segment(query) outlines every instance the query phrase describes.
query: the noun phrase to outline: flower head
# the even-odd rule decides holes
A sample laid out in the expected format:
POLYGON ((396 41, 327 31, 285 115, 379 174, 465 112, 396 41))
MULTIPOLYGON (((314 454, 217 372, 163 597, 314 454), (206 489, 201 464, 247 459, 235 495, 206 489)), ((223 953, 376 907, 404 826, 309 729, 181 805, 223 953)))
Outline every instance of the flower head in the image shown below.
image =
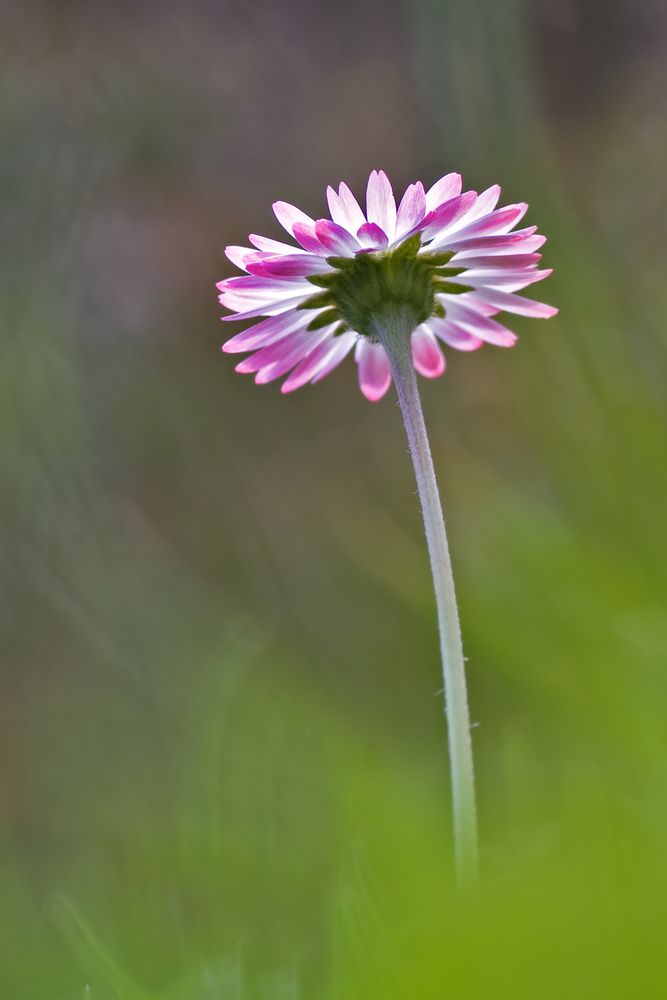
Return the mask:
POLYGON ((373 171, 368 179, 365 214, 346 183, 326 191, 331 218, 314 220, 288 203, 278 202, 273 206, 276 217, 298 246, 251 234, 252 247, 227 246, 226 256, 247 274, 219 282, 220 302, 235 313, 225 320, 240 321, 262 319, 227 341, 222 349, 229 353, 249 353, 236 367, 237 372, 254 373, 256 383, 267 383, 286 375, 283 393, 323 379, 354 350, 362 393, 372 402, 383 397, 392 382, 389 361, 375 330, 391 309, 410 316, 412 359, 416 370, 425 377, 436 378, 446 369, 441 344, 468 352, 488 343, 510 348, 518 338, 494 317, 502 312, 545 318, 555 315, 558 309, 516 294, 519 290, 548 276, 552 271, 537 269, 545 237, 538 235, 534 226, 514 231, 529 206, 523 203, 497 208, 501 188, 495 185, 478 195, 474 190, 461 193, 461 176, 450 172, 426 191, 420 181, 408 186, 397 208, 390 182, 383 171, 373 171))

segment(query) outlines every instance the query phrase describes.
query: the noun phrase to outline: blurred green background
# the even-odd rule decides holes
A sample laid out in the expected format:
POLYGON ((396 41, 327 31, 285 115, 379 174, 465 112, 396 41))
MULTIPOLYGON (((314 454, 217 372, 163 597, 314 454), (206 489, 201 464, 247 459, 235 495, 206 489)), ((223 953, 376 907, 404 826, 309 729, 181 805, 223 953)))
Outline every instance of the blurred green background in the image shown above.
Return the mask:
POLYGON ((664 931, 667 906, 667 588, 665 130, 667 13, 653 0, 387 0, 316 2, 24 0, 2 5, 0 132, 1 225, 2 667, 0 682, 0 996, 5 1000, 390 1000, 665 996, 664 931), (519 320, 516 350, 450 355, 447 376, 421 386, 451 535, 469 666, 485 881, 464 896, 453 887, 445 736, 433 601, 411 470, 396 403, 367 404, 358 391, 351 361, 319 386, 284 399, 275 385, 259 389, 224 356, 214 282, 233 271, 222 252, 251 231, 279 235, 269 204, 280 197, 321 216, 325 184, 345 178, 359 192, 371 168, 386 168, 396 188, 458 169, 471 188, 501 182, 506 201, 529 200, 529 220, 550 236, 545 260, 556 272, 538 291, 562 313, 548 324, 519 320))

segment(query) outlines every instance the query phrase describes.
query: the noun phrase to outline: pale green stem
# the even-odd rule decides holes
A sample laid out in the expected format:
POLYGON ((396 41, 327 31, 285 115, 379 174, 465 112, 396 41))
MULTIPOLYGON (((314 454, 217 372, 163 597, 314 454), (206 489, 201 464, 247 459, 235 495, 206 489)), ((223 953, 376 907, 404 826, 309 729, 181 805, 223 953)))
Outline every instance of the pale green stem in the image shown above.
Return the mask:
POLYGON ((475 882, 478 876, 478 845, 473 762, 463 650, 451 563, 444 520, 410 347, 410 336, 414 326, 413 317, 408 312, 392 311, 373 324, 375 332, 387 352, 407 435, 422 511, 433 581, 439 629, 446 711, 451 779, 456 871, 460 884, 475 882))

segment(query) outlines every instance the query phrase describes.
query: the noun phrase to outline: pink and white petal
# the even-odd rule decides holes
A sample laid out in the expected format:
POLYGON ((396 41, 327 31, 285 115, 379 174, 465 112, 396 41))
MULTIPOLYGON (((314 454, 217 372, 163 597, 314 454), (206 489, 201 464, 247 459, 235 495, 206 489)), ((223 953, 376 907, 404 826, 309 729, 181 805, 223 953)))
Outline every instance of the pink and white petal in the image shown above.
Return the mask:
POLYGON ((459 218, 466 214, 477 198, 476 192, 469 191, 457 196, 442 204, 426 217, 423 229, 424 238, 432 241, 428 249, 433 249, 443 244, 450 229, 459 218))
MULTIPOLYGON (((238 313, 244 313, 246 310, 255 308, 260 300, 255 297, 249 297, 233 291, 224 291, 219 294, 218 299, 221 305, 228 309, 236 311, 238 313)), ((230 317, 233 321, 236 317, 230 317)))
MULTIPOLYGON (((248 309, 244 307, 242 311, 238 311, 231 315, 223 316, 222 320, 228 322, 241 322, 246 320, 263 316, 269 317, 278 315, 295 308, 305 300, 303 294, 271 304, 266 304, 256 307, 248 309)), ((237 309, 232 305, 227 301, 222 301, 228 296, 220 296, 220 300, 222 304, 231 309, 237 309)))
POLYGON ((301 327, 269 345, 260 349, 241 361, 236 365, 236 370, 241 373, 256 372, 280 362, 288 357, 293 358, 292 366, 329 334, 330 328, 325 330, 311 331, 305 327, 301 327))
POLYGON ((414 367, 423 376, 429 378, 436 378, 444 372, 446 364, 444 355, 438 344, 434 335, 426 328, 422 326, 414 331, 411 338, 411 350, 414 367))
POLYGON ((356 339, 353 334, 348 333, 338 336, 331 335, 311 351, 295 368, 281 387, 281 392, 286 394, 296 390, 312 380, 322 377, 339 364, 351 349, 356 339))
POLYGON ((481 339, 496 346, 509 347, 513 346, 518 338, 513 332, 495 320, 459 303, 448 301, 445 306, 448 316, 454 323, 481 339))
POLYGON ((357 200, 347 184, 341 181, 338 192, 340 217, 333 220, 345 227, 349 232, 354 234, 367 220, 357 200))
POLYGON ((303 326, 307 326, 310 321, 311 317, 307 311, 299 310, 293 310, 265 319, 227 340, 222 346, 223 353, 242 353, 268 346, 303 326))
POLYGON ((374 223, 366 223, 361 226, 356 235, 359 242, 362 248, 383 250, 387 248, 388 244, 388 239, 386 234, 379 226, 374 223))
POLYGON ((497 203, 500 195, 500 188, 497 184, 485 191, 470 202, 465 211, 457 213, 456 217, 449 222, 444 233, 434 239, 433 248, 442 244, 442 240, 446 235, 447 247, 456 232, 465 228, 479 218, 488 215, 497 203))
POLYGON ((258 250, 248 247, 230 245, 225 248, 225 256, 237 267, 242 270, 247 270, 247 263, 254 262, 262 259, 264 255, 258 250))
POLYGON ((235 371, 240 374, 256 373, 262 369, 278 363, 296 349, 303 350, 303 331, 296 331, 273 344, 258 350, 239 361, 235 367, 235 371))
POLYGON ((341 205, 339 196, 333 187, 329 185, 326 190, 327 205, 329 209, 329 213, 332 220, 347 229, 345 222, 346 218, 346 214, 341 205))
POLYGON ((305 250, 316 255, 323 255, 327 253, 326 248, 317 237, 316 233, 315 224, 309 224, 295 223, 293 229, 293 235, 305 250))
POLYGON ((264 258, 256 262, 249 263, 247 267, 249 273, 260 276, 283 278, 292 278, 324 273, 332 269, 327 263, 325 257, 312 254, 296 254, 264 258))
POLYGON ((288 372, 320 343, 330 337, 331 327, 315 332, 310 332, 310 340, 303 337, 294 341, 290 348, 284 351, 276 361, 263 365, 255 377, 256 384, 265 384, 275 380, 288 372))
POLYGON ((238 316, 224 317, 232 321, 238 321, 240 315, 242 319, 249 310, 255 315, 273 315, 281 312, 292 304, 296 306, 303 302, 305 297, 303 293, 299 293, 298 297, 292 296, 286 298, 277 295, 272 298, 262 297, 254 295, 245 295, 234 292, 224 292, 218 297, 221 305, 236 312, 238 316))
POLYGON ((357 334, 350 332, 346 332, 335 338, 340 342, 336 350, 318 367, 317 371, 310 380, 312 384, 316 384, 324 378, 344 360, 354 346, 357 341, 357 334))
POLYGON ((405 192, 398 208, 395 231, 395 241, 399 240, 416 227, 423 219, 426 213, 426 205, 424 189, 420 181, 409 186, 405 192))
POLYGON ((481 298, 484 303, 492 306, 499 310, 535 318, 551 318, 559 312, 558 308, 499 289, 486 288, 476 293, 475 297, 481 298))
POLYGON ((255 234, 250 234, 248 238, 251 243, 260 250, 268 253, 272 255, 291 254, 302 254, 306 252, 303 249, 286 243, 255 234))
POLYGON ((286 303, 300 303, 313 295, 313 285, 305 284, 299 279, 263 279, 257 278, 256 281, 264 281, 268 284, 264 287, 253 288, 233 287, 224 288, 219 296, 220 303, 228 308, 243 313, 247 310, 259 309, 260 311, 266 309, 266 315, 271 315, 270 309, 274 306, 279 307, 276 311, 283 311, 282 306, 286 303))
POLYGON ((256 295, 259 288, 262 287, 266 288, 272 286, 274 281, 277 283, 284 284, 284 279, 276 279, 254 275, 247 272, 244 274, 235 274, 216 283, 216 287, 220 293, 231 292, 242 295, 256 295), (260 284, 247 284, 248 279, 254 283, 262 283, 260 284), (243 278, 246 282, 239 283, 243 278))
POLYGON ((336 348, 336 338, 331 334, 305 355, 291 373, 281 387, 281 392, 285 394, 294 391, 309 382, 320 366, 325 363, 329 356, 336 348))
POLYGON ((456 230, 455 237, 456 241, 478 235, 506 235, 524 215, 528 208, 527 203, 520 203, 499 209, 456 230))
POLYGON ((513 271, 509 270, 496 271, 477 269, 471 269, 462 275, 452 279, 458 282, 469 285, 477 289, 487 286, 493 288, 499 287, 509 291, 517 291, 529 285, 545 279, 552 273, 552 269, 539 270, 529 269, 513 271))
POLYGON ((343 227, 332 221, 324 219, 317 221, 315 228, 316 236, 329 253, 339 256, 353 256, 360 248, 359 241, 343 227))
POLYGON ((346 201, 330 186, 327 189, 327 201, 331 217, 334 222, 353 235, 359 227, 366 221, 365 217, 354 197, 348 189, 349 196, 353 204, 346 201))
POLYGON ((527 253, 539 250, 546 241, 546 237, 540 235, 522 236, 518 232, 499 236, 480 236, 458 241, 454 235, 449 245, 451 250, 455 250, 457 258, 466 259, 482 252, 488 255, 510 255, 527 253))
POLYGON ((531 236, 537 233, 537 225, 533 225, 517 230, 513 231, 510 235, 518 237, 524 237, 531 236))
POLYGON ((458 262, 469 269, 482 270, 523 270, 536 267, 540 260, 542 255, 538 253, 522 254, 517 254, 504 255, 496 254, 470 256, 461 258, 457 255, 451 260, 451 265, 455 266, 458 262))
POLYGON ((314 220, 301 210, 286 202, 278 201, 273 204, 273 211, 278 221, 288 233, 293 235, 295 223, 307 226, 314 227, 314 220))
POLYGON ((426 211, 432 211, 445 202, 457 196, 461 193, 462 181, 461 175, 457 173, 449 173, 438 180, 425 194, 426 211))
POLYGON ((387 236, 389 241, 393 239, 397 217, 395 200, 390 182, 384 171, 374 171, 369 176, 367 187, 367 218, 369 223, 374 223, 382 229, 387 236))
POLYGON ((270 277, 247 274, 245 275, 236 275, 223 280, 217 284, 218 289, 224 292, 231 291, 240 293, 245 296, 258 297, 281 295, 292 295, 296 289, 301 289, 305 292, 312 290, 312 286, 302 276, 290 277, 270 277))
POLYGON ((496 184, 491 186, 480 194, 472 207, 466 220, 466 224, 489 214, 496 208, 501 192, 500 186, 496 184))
POLYGON ((428 321, 429 328, 445 343, 449 346, 457 350, 464 351, 473 351, 482 347, 484 343, 482 339, 465 330, 449 320, 435 317, 428 321))
POLYGON ((358 365, 358 375, 360 388, 365 397, 370 401, 375 402, 384 396, 391 383, 391 373, 388 359, 385 351, 381 344, 364 339, 360 342, 357 352, 356 358, 358 365))

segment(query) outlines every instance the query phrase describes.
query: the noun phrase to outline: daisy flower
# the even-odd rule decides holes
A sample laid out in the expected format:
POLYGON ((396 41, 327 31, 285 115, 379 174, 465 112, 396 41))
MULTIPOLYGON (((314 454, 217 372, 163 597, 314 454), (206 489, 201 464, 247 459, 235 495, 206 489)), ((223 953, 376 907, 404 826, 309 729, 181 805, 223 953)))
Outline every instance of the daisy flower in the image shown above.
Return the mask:
POLYGON ((346 183, 326 190, 330 217, 315 220, 287 202, 275 202, 273 209, 279 222, 295 242, 288 243, 250 234, 250 247, 228 246, 226 256, 246 274, 219 281, 220 302, 234 313, 223 319, 254 323, 222 345, 225 352, 248 354, 235 368, 240 373, 254 373, 258 385, 286 377, 281 387, 284 394, 324 378, 353 351, 362 393, 373 402, 384 396, 392 381, 390 360, 376 328, 378 314, 397 308, 409 316, 411 357, 415 370, 429 379, 442 375, 446 365, 442 345, 461 351, 474 351, 486 344, 511 348, 517 336, 496 318, 500 312, 547 319, 558 309, 516 293, 552 273, 538 267, 545 238, 532 227, 514 229, 528 210, 525 202, 497 208, 501 189, 496 184, 481 193, 462 191, 461 175, 449 172, 426 191, 419 180, 408 187, 397 206, 389 179, 383 171, 373 171, 368 179, 365 212, 346 183))
POLYGON ((380 399, 394 381, 405 427, 423 516, 438 620, 448 729, 456 874, 461 882, 474 882, 479 868, 473 760, 464 658, 449 548, 415 372, 432 379, 446 370, 442 345, 469 352, 486 344, 510 348, 517 338, 496 316, 504 312, 546 319, 558 310, 517 293, 552 273, 538 268, 544 239, 533 227, 515 229, 528 208, 523 202, 498 208, 500 189, 496 184, 482 193, 462 192, 461 175, 448 173, 426 191, 420 182, 409 185, 397 207, 389 180, 383 171, 372 171, 367 184, 365 213, 346 184, 326 190, 331 218, 315 220, 284 201, 273 205, 276 217, 296 243, 250 235, 251 247, 228 246, 226 256, 246 274, 219 282, 220 302, 234 313, 224 319, 253 323, 222 346, 226 352, 247 354, 235 370, 254 374, 257 384, 284 378, 283 393, 321 380, 354 351, 361 391, 371 402, 380 399))

